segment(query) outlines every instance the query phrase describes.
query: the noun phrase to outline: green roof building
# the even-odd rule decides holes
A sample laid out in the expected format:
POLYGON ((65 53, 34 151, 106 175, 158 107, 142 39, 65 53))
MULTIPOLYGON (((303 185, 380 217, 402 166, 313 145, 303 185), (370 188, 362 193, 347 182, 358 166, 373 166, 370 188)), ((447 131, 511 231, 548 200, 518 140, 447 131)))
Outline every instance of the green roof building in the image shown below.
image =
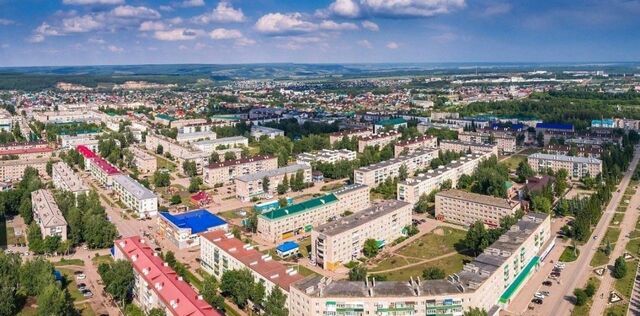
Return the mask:
POLYGON ((374 132, 377 133, 383 132, 387 127, 391 127, 396 130, 401 127, 407 127, 407 122, 405 119, 401 118, 397 117, 399 118, 392 118, 384 120, 378 121, 374 126, 374 132))

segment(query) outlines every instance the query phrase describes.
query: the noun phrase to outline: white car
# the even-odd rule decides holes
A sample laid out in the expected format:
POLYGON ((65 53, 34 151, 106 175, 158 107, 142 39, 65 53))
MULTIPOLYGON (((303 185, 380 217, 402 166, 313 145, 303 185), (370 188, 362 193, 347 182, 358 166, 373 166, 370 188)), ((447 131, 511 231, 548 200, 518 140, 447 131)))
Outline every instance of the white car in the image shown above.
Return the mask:
POLYGON ((86 275, 83 273, 81 274, 76 275, 76 279, 78 280, 82 280, 86 279, 86 275))
POLYGON ((535 298, 544 299, 545 297, 542 293, 538 292, 534 294, 534 296, 535 298))

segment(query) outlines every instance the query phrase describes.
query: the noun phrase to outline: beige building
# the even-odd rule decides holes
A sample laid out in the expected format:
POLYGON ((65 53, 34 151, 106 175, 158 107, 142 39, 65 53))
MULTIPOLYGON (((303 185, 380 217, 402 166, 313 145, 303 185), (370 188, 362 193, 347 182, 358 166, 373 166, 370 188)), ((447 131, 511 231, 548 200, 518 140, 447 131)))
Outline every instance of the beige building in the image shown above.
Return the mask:
POLYGON ((468 175, 472 174, 480 162, 492 156, 492 153, 475 153, 469 154, 444 166, 440 166, 434 170, 430 170, 417 176, 398 183, 397 190, 397 196, 399 200, 405 201, 413 204, 417 203, 420 197, 424 194, 429 194, 436 190, 440 190, 442 184, 446 181, 451 181, 454 189, 460 177, 465 174, 468 175))
POLYGON ((375 239, 381 247, 392 242, 406 234, 405 228, 411 224, 412 204, 400 201, 394 200, 392 201, 383 201, 363 210, 316 227, 311 233, 312 260, 324 269, 332 271, 344 264, 357 259, 363 256, 362 251, 366 239, 375 239))
POLYGON ((369 136, 361 137, 358 140, 358 151, 362 153, 366 147, 373 147, 377 146, 381 148, 391 143, 392 142, 398 140, 402 136, 401 133, 394 130, 389 132, 385 133, 374 134, 369 136))
POLYGON ((261 156, 256 156, 249 158, 238 159, 211 164, 205 167, 203 173, 203 181, 209 185, 224 184, 231 183, 236 177, 258 173, 279 168, 278 167, 277 157, 265 155, 261 156))
POLYGON ((536 153, 528 156, 528 162, 533 170, 539 173, 543 173, 547 170, 550 169, 556 172, 562 169, 566 170, 570 178, 576 180, 580 179, 588 175, 594 177, 602 172, 602 161, 594 158, 581 157, 558 155, 536 153))
POLYGON ((138 170, 142 173, 154 173, 157 169, 157 158, 154 156, 148 153, 144 150, 134 146, 130 146, 129 149, 132 153, 134 158, 134 163, 138 170))
POLYGON ((399 176, 399 171, 402 166, 406 166, 408 175, 412 175, 416 171, 428 167, 433 159, 438 157, 438 149, 419 150, 407 155, 405 155, 385 161, 359 168, 354 171, 354 183, 367 185, 371 187, 374 187, 385 181, 388 178, 394 178, 399 176))
POLYGON ((66 163, 62 162, 57 162, 52 165, 52 178, 54 187, 61 190, 72 192, 76 197, 81 194, 86 194, 90 191, 88 187, 83 181, 66 163))
POLYGON ((245 202, 250 200, 254 197, 260 197, 275 193, 279 184, 283 181, 284 177, 290 178, 296 175, 298 171, 303 171, 304 183, 308 183, 312 182, 312 170, 310 166, 305 164, 295 164, 279 168, 267 170, 235 177, 235 181, 236 196, 241 200, 245 202), (264 191, 263 182, 264 177, 265 178, 269 179, 268 188, 266 192, 264 191))
POLYGON ((0 159, 7 159, 13 157, 13 158, 22 160, 25 159, 29 159, 50 158, 53 152, 53 148, 49 147, 47 142, 43 141, 39 141, 35 142, 17 143, 19 142, 5 144, 0 147, 0 159))
POLYGON ((202 124, 206 124, 208 120, 201 118, 195 118, 193 119, 184 119, 174 120, 170 122, 170 127, 174 128, 181 128, 185 126, 195 125, 202 124))
POLYGON ((371 206, 370 195, 370 189, 368 186, 360 184, 352 184, 343 187, 332 192, 338 199, 338 207, 340 210, 347 211, 356 212, 367 208, 371 206))
POLYGON ((396 142, 394 147, 394 151, 395 157, 399 156, 404 152, 408 153, 412 153, 419 149, 433 149, 438 148, 438 141, 437 137, 432 136, 428 135, 417 137, 409 140, 396 142))
POLYGON ((440 147, 439 147, 441 151, 450 151, 459 153, 489 152, 498 157, 498 146, 494 144, 486 144, 470 142, 466 142, 457 140, 441 140, 440 143, 440 147))
POLYGON ((156 152, 159 145, 162 146, 163 153, 169 153, 172 157, 176 158, 179 166, 180 166, 186 161, 191 161, 195 162, 198 173, 202 173, 202 168, 207 164, 210 154, 191 147, 187 145, 179 144, 173 140, 158 134, 150 134, 146 136, 145 147, 148 151, 156 152))
POLYGON ((217 151, 226 149, 235 148, 242 148, 248 146, 248 138, 241 136, 233 136, 235 137, 230 137, 199 141, 192 144, 194 147, 199 150, 210 154, 217 151))
POLYGON ((465 226, 470 226, 476 222, 480 221, 493 228, 498 227, 502 218, 509 215, 513 215, 522 208, 520 202, 502 198, 468 192, 460 190, 448 190, 437 193, 435 197, 435 215, 438 220, 442 220, 465 226))
POLYGON ((32 207, 35 222, 39 225, 41 232, 42 238, 45 238, 49 236, 60 236, 62 241, 67 240, 67 223, 56 203, 52 194, 51 191, 44 189, 40 189, 31 193, 32 207))
POLYGON ((138 182, 127 175, 119 174, 113 175, 113 190, 116 194, 119 200, 134 211, 136 212, 139 218, 148 218, 157 215, 158 207, 158 198, 153 192, 142 185, 138 182))
POLYGON ((36 169, 41 177, 47 177, 46 165, 49 160, 48 158, 37 158, 39 159, 15 160, 0 160, 0 177, 1 181, 8 182, 12 182, 21 180, 27 167, 32 167, 36 169))
POLYGON ((462 270, 442 280, 421 280, 419 276, 403 281, 359 281, 335 280, 322 276, 310 276, 293 284, 290 291, 289 304, 290 316, 359 315, 446 315, 461 316, 471 308, 483 309, 491 316, 499 315, 500 310, 507 307, 522 287, 535 272, 555 241, 550 238, 550 217, 546 214, 528 213, 480 255, 464 266, 462 270))
POLYGON ((215 132, 209 131, 203 131, 199 132, 183 133, 178 133, 176 136, 176 141, 179 143, 191 143, 200 141, 216 139, 217 136, 215 132))
POLYGON ((500 152, 503 153, 514 153, 516 150, 516 137, 504 132, 493 131, 489 132, 463 132, 458 134, 458 139, 464 142, 479 143, 490 143, 493 137, 493 141, 492 143, 497 145, 500 152))
POLYGON ((373 134, 372 130, 367 128, 362 128, 358 129, 348 130, 332 133, 329 135, 330 143, 333 146, 335 142, 340 141, 346 136, 349 140, 350 139, 354 137, 358 138, 367 137, 373 134))
POLYGON ((302 164, 310 164, 316 162, 324 163, 328 163, 332 164, 342 160, 351 161, 355 160, 357 156, 356 152, 345 149, 334 150, 328 149, 323 149, 314 153, 302 153, 297 156, 297 163, 302 164))

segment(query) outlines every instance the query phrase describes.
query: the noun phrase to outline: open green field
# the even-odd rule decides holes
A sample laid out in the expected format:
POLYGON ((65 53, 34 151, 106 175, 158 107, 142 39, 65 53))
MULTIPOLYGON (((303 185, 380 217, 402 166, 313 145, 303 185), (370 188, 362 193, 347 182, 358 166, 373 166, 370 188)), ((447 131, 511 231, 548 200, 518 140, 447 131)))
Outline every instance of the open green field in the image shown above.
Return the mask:
MULTIPOLYGON (((574 306, 574 307, 571 313, 572 316, 579 316, 588 315, 593 302, 593 298, 589 298, 585 305, 579 306, 574 306)), ((601 280, 596 277, 590 277, 587 283, 591 283, 595 285, 596 291, 599 287, 601 282, 599 281, 601 280)))
POLYGON ((468 256, 456 253, 450 256, 434 261, 398 270, 376 274, 374 275, 380 275, 391 281, 407 281, 411 277, 422 276, 422 271, 428 267, 437 267, 443 270, 447 276, 461 270, 465 262, 469 262, 473 259, 468 256))
POLYGON ((574 255, 574 250, 572 246, 567 246, 563 251, 559 259, 559 261, 564 262, 572 262, 576 260, 579 255, 579 250, 576 251, 576 254, 578 255, 574 255))
POLYGON ((171 172, 174 172, 176 169, 176 165, 172 162, 164 158, 157 156, 156 155, 157 164, 157 168, 160 169, 165 168, 171 172))
POLYGON ((457 251, 456 246, 458 244, 465 238, 466 233, 465 231, 447 227, 438 227, 433 232, 426 234, 414 241, 410 244, 400 249, 397 253, 404 256, 425 259, 429 259, 457 251))
POLYGON ((615 290, 617 291, 627 300, 630 298, 638 265, 638 260, 633 260, 631 261, 627 261, 627 272, 625 276, 620 279, 616 279, 614 285, 615 290))
POLYGON ((421 259, 407 258, 396 255, 393 255, 383 260, 377 264, 375 268, 371 269, 371 272, 388 270, 389 269, 405 266, 414 263, 421 261, 421 259))
POLYGON ((590 263, 591 267, 596 267, 604 265, 608 263, 610 259, 601 249, 598 249, 594 255, 590 263))
POLYGON ((512 156, 501 162, 503 163, 513 171, 518 167, 519 163, 526 160, 526 156, 520 155, 512 155, 512 156))

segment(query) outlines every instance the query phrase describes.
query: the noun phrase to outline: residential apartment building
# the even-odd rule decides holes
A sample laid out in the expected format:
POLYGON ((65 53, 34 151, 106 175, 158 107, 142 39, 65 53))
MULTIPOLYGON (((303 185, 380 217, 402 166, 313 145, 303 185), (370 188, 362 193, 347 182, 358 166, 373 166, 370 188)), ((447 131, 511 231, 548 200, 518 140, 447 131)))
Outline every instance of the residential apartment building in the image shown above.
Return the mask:
POLYGON ((158 207, 158 198, 153 192, 142 185, 138 182, 127 175, 119 174, 113 175, 113 190, 120 201, 137 213, 140 218, 148 218, 157 215, 158 207))
POLYGON ((275 169, 267 170, 235 177, 235 181, 236 196, 241 200, 246 202, 252 199, 250 198, 273 194, 276 190, 278 185, 283 181, 284 177, 290 178, 296 175, 299 170, 303 173, 304 183, 310 183, 312 180, 312 169, 309 165, 301 164, 295 164, 275 169), (264 191, 263 180, 265 178, 269 179, 267 191, 264 191))
MULTIPOLYGON (((96 155, 95 157, 88 159, 88 167, 91 174, 100 184, 107 187, 111 187, 113 183, 113 176, 121 174, 117 168, 101 157, 96 155)), ((85 159, 85 165, 87 162, 85 159)))
POLYGON ((220 138, 216 139, 200 141, 193 144, 194 147, 199 150, 210 154, 218 150, 222 150, 230 148, 240 148, 248 146, 248 139, 243 136, 234 136, 232 137, 220 138))
POLYGON ((577 180, 582 178, 588 175, 594 177, 602 172, 602 161, 595 158, 579 157, 571 156, 536 153, 528 156, 528 162, 533 170, 539 173, 545 173, 549 168, 555 172, 564 169, 568 172, 568 176, 572 179, 577 180))
POLYGON ((22 160, 24 159, 14 160, 0 160, 0 180, 4 182, 12 182, 21 180, 27 167, 31 167, 36 169, 41 177, 47 177, 46 165, 50 158, 38 158, 36 159, 30 159, 22 160))
POLYGON ((389 128, 395 130, 397 130, 402 127, 406 128, 407 126, 407 121, 402 118, 391 118, 389 119, 381 120, 375 123, 374 126, 374 133, 380 133, 389 128))
POLYGON ((198 173, 202 173, 202 168, 207 164, 211 153, 204 152, 193 148, 189 146, 180 144, 169 138, 156 134, 150 134, 146 136, 145 147, 148 151, 156 152, 159 147, 157 146, 162 146, 163 153, 168 153, 178 160, 178 165, 182 165, 186 161, 191 161, 195 162, 198 173))
POLYGON ((225 271, 246 269, 250 271, 256 283, 263 283, 267 296, 275 287, 279 287, 288 298, 291 284, 295 283, 303 278, 294 267, 290 267, 272 259, 270 255, 262 253, 251 246, 234 237, 233 234, 218 230, 200 234, 200 264, 203 269, 220 280, 225 271))
POLYGON ((89 188, 77 174, 66 163, 62 162, 57 162, 52 165, 52 178, 54 187, 61 190, 66 191, 72 192, 76 196, 89 193, 89 188))
POLYGON ((438 141, 437 137, 432 136, 428 135, 423 135, 409 140, 396 142, 394 148, 394 153, 395 157, 399 156, 403 153, 412 153, 419 149, 433 149, 438 148, 438 141))
POLYGON ((85 146, 93 151, 98 151, 98 145, 99 141, 96 137, 102 133, 85 133, 87 134, 69 135, 63 135, 59 136, 60 144, 61 144, 61 148, 66 149, 71 149, 76 148, 81 145, 85 146))
POLYGON ((354 212, 358 212, 367 208, 371 206, 370 193, 370 189, 368 186, 360 184, 351 184, 338 189, 331 192, 338 198, 338 209, 343 211, 343 213, 347 211, 354 212))
POLYGON ((486 144, 470 142, 466 142, 458 140, 441 140, 440 143, 440 147, 439 147, 441 151, 450 151, 460 153, 489 152, 497 157, 498 155, 498 146, 494 144, 486 144))
POLYGON ((394 200, 392 201, 383 201, 361 211, 315 227, 311 233, 311 251, 312 261, 323 268, 332 271, 344 264, 357 259, 363 256, 362 251, 366 239, 375 239, 380 247, 393 242, 406 234, 405 228, 411 224, 413 206, 406 202, 394 200))
POLYGON ((449 130, 454 131, 458 133, 464 132, 464 128, 458 125, 454 124, 443 123, 427 122, 421 122, 417 124, 417 129, 420 133, 425 134, 428 130, 432 129, 441 130, 449 130))
POLYGON ((398 183, 397 188, 397 196, 399 200, 405 201, 413 204, 417 203, 420 197, 424 194, 429 194, 435 190, 439 190, 445 181, 451 181, 453 189, 455 188, 460 177, 465 174, 468 175, 472 174, 480 162, 491 157, 492 153, 476 153, 469 154, 444 166, 440 166, 434 170, 430 170, 417 176, 398 183))
POLYGON ((582 157, 593 158, 600 158, 604 150, 601 146, 579 145, 557 145, 548 145, 544 147, 544 152, 548 154, 559 155, 569 155, 582 157))
POLYGON ((374 134, 369 136, 361 137, 358 140, 358 152, 364 152, 366 147, 373 147, 377 146, 381 148, 389 144, 394 141, 398 140, 402 135, 396 131, 391 131, 387 133, 374 134))
POLYGON ((95 122, 101 122, 103 117, 107 114, 94 110, 77 110, 73 111, 56 111, 34 112, 33 115, 33 119, 40 122, 47 124, 59 124, 79 122, 84 122, 88 123, 95 122))
POLYGON ((40 189, 31 193, 31 197, 33 216, 34 220, 40 228, 42 237, 45 238, 49 236, 60 236, 62 241, 67 240, 67 223, 60 210, 50 190, 40 189))
POLYGON ((377 163, 354 170, 354 183, 367 185, 371 187, 374 187, 385 181, 389 177, 393 178, 399 176, 399 173, 402 166, 406 167, 408 175, 412 175, 416 171, 428 167, 433 159, 438 157, 438 149, 426 150, 418 150, 413 153, 377 163))
POLYGON ((500 220, 506 216, 514 215, 521 207, 520 202, 502 198, 468 192, 460 190, 445 190, 437 193, 435 197, 435 213, 436 219, 454 223, 465 226, 470 226, 476 222, 480 221, 493 228, 500 226, 500 220))
POLYGON ((95 151, 84 145, 77 145, 76 150, 79 154, 83 156, 83 160, 84 166, 85 171, 89 171, 90 167, 89 160, 96 157, 95 151))
POLYGON ((198 124, 192 124, 184 125, 178 128, 178 133, 181 134, 185 134, 201 132, 212 132, 214 129, 214 124, 210 123, 202 123, 198 124))
POLYGON ((195 118, 193 119, 187 119, 171 120, 170 125, 170 127, 175 128, 181 128, 185 126, 195 125, 200 124, 206 124, 208 120, 201 118, 195 118))
POLYGON ((348 140, 354 137, 358 138, 362 138, 370 136, 373 134, 372 130, 367 128, 360 128, 358 129, 346 130, 338 132, 332 133, 329 136, 330 144, 333 146, 337 141, 341 141, 346 136, 348 140))
POLYGON ((34 142, 18 142, 5 144, 0 146, 0 159, 14 158, 17 159, 31 159, 48 158, 52 156, 53 148, 49 147, 48 143, 44 141, 36 141, 34 142))
POLYGON ((364 281, 335 280, 322 276, 310 276, 292 285, 289 300, 290 316, 359 315, 446 315, 461 316, 472 307, 487 311, 489 315, 496 315, 512 301, 527 280, 533 275, 548 251, 553 245, 554 240, 550 238, 550 217, 546 214, 528 213, 481 254, 463 267, 461 271, 449 276, 443 280, 421 280, 420 276, 404 281, 376 281, 368 279, 364 281))
POLYGON ((179 143, 192 143, 200 141, 217 139, 216 138, 217 136, 215 132, 209 131, 200 131, 202 132, 182 133, 178 133, 176 136, 176 141, 179 143))
POLYGON ((267 155, 261 155, 252 157, 233 160, 210 164, 203 169, 203 179, 204 183, 213 186, 217 184, 224 184, 231 183, 236 177, 240 176, 253 174, 278 168, 278 162, 276 157, 267 155))
POLYGON ((146 313, 155 308, 159 308, 165 315, 188 316, 222 316, 223 314, 215 309, 204 300, 201 295, 198 295, 191 285, 183 280, 175 271, 164 262, 159 254, 153 250, 151 245, 139 236, 134 236, 114 241, 113 256, 115 260, 125 260, 131 263, 135 278, 132 293, 134 302, 146 313))
MULTIPOLYGON (((8 110, 4 109, 0 109, 0 130, 8 132, 11 132, 14 122, 13 116, 8 110)), ((28 137, 28 135, 23 135, 24 137, 28 137)))
POLYGON ((135 165, 140 173, 154 173, 157 169, 157 158, 144 150, 134 146, 130 146, 129 149, 133 155, 133 161, 135 165))
POLYGON ((508 133, 495 131, 482 131, 480 132, 463 132, 458 134, 458 139, 463 142, 480 143, 491 143, 496 144, 498 148, 501 153, 514 153, 516 150, 516 137, 508 133))
POLYGON ((272 139, 278 136, 285 136, 284 131, 280 130, 281 129, 272 128, 264 126, 257 125, 253 125, 252 127, 251 125, 251 130, 250 134, 254 139, 259 140, 262 136, 266 136, 268 138, 272 139))
POLYGON ((335 163, 343 160, 348 161, 352 161, 356 159, 357 155, 355 151, 351 151, 346 149, 333 150, 329 149, 323 149, 314 153, 302 153, 298 155, 296 162, 299 164, 310 164, 315 162, 326 163, 335 163))

